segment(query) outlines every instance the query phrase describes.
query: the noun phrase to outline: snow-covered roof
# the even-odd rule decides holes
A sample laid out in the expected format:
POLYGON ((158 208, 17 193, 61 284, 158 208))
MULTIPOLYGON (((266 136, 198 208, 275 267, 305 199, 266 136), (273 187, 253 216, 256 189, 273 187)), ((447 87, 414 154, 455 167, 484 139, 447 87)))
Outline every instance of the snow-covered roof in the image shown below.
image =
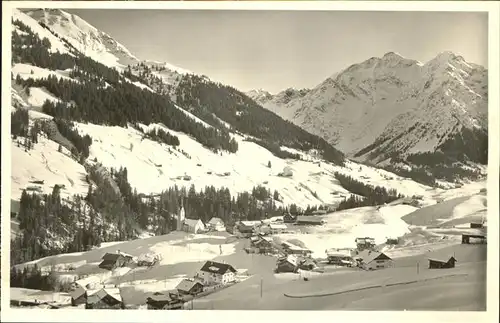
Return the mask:
POLYGON ((364 250, 358 254, 356 258, 360 258, 366 264, 368 264, 375 260, 390 260, 392 259, 383 253, 375 251, 368 250, 364 250))
POLYGON ((203 222, 199 219, 187 219, 187 217, 184 221, 184 224, 190 227, 194 227, 199 226, 204 227, 204 226, 203 222))
POLYGON ((273 223, 268 226, 272 229, 287 229, 287 226, 284 224, 273 224, 273 223))
POLYGON ((336 257, 351 257, 351 254, 349 250, 343 249, 339 249, 334 248, 326 250, 326 254, 329 256, 336 257))
POLYGON ((292 255, 288 255, 286 258, 286 261, 295 266, 299 265, 298 264, 298 258, 296 256, 292 255))
POLYGON ((224 222, 220 218, 216 217, 212 217, 208 223, 213 225, 222 224, 223 226, 224 222))
POLYGON ((93 303, 97 302, 101 299, 108 295, 120 302, 122 301, 121 293, 119 288, 99 288, 101 289, 97 289, 89 290, 87 291, 88 303, 93 303))
POLYGON ((310 251, 309 249, 303 248, 295 245, 291 243, 285 241, 285 242, 281 243, 284 245, 289 249, 291 250, 302 251, 310 251))
POLYGON ((176 289, 189 292, 196 284, 203 285, 198 281, 191 280, 185 279, 184 279, 177 285, 176 289))
POLYGON ((262 224, 262 221, 240 221, 241 223, 242 224, 246 226, 254 226, 262 224))
POLYGON ((75 285, 76 284, 84 288, 86 288, 87 285, 99 284, 101 283, 101 279, 97 276, 89 276, 82 279, 75 281, 75 285))

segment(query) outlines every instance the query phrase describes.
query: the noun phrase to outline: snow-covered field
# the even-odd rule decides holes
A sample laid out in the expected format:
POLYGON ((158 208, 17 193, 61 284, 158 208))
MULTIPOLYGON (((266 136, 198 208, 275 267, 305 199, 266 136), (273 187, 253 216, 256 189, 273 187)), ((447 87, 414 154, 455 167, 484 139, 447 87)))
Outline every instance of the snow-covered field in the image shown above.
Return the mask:
POLYGON ((324 226, 316 226, 296 227, 298 232, 277 235, 282 239, 286 240, 295 239, 303 242, 313 253, 313 257, 325 257, 325 250, 331 248, 356 248, 355 239, 358 237, 373 237, 378 245, 384 243, 387 238, 401 236, 409 232, 408 224, 401 219, 401 217, 417 209, 415 207, 404 205, 397 205, 384 207, 377 209, 377 207, 365 207, 346 210, 328 214, 323 217, 327 222, 324 226))

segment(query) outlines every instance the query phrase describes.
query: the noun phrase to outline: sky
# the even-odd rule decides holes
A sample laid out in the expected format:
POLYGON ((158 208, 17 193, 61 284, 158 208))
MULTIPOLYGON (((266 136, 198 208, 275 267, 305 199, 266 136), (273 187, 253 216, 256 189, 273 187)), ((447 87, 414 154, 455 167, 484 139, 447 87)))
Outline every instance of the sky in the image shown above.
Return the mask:
POLYGON ((77 15, 114 38, 139 58, 166 62, 209 77, 213 80, 231 85, 243 91, 262 89, 275 93, 290 87, 301 88, 314 87, 335 73, 372 57, 380 57, 390 51, 396 52, 405 57, 418 60, 424 63, 444 51, 451 51, 464 57, 466 61, 487 66, 487 38, 488 22, 486 13, 447 12, 289 11, 158 10, 81 9, 68 11, 77 15))

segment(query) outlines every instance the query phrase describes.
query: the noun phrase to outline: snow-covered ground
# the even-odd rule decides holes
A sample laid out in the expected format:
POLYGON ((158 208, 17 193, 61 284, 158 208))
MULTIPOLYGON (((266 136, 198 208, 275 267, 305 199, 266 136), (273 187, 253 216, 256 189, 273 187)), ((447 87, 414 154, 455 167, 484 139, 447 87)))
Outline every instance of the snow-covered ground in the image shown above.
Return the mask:
POLYGON ((375 207, 366 207, 344 210, 328 214, 323 217, 327 222, 324 226, 314 226, 296 227, 297 232, 277 235, 284 240, 296 239, 303 242, 307 248, 313 251, 313 257, 325 257, 325 250, 332 248, 356 248, 355 239, 358 237, 373 237, 377 244, 385 243, 387 238, 401 236, 409 232, 408 224, 401 219, 401 217, 416 210, 417 208, 405 205, 397 205, 379 208, 375 207))
POLYGON ((61 78, 66 80, 70 80, 75 82, 77 81, 69 77, 69 70, 51 70, 28 64, 20 63, 16 63, 12 68, 12 72, 15 79, 18 75, 25 80, 30 78, 37 79, 47 78, 50 76, 54 76, 59 79, 61 78))
POLYGON ((30 91, 30 95, 27 101, 28 104, 34 107, 40 107, 44 104, 47 99, 51 102, 56 103, 60 101, 60 100, 55 97, 49 92, 45 89, 43 88, 39 88, 33 87, 28 91, 30 91))
MULTIPOLYGON (((59 52, 62 53, 70 54, 69 50, 65 44, 55 36, 48 30, 44 28, 35 21, 25 14, 17 10, 12 10, 12 19, 21 21, 24 24, 31 28, 34 33, 38 35, 40 39, 46 38, 51 42, 51 47, 47 49, 53 53, 59 52)), ((21 31, 16 26, 16 31, 21 34, 21 31)))
POLYGON ((59 145, 43 136, 39 136, 38 143, 34 145, 34 148, 26 152, 23 146, 18 146, 14 140, 11 144, 11 160, 12 164, 11 183, 11 199, 18 200, 21 196, 22 190, 30 186, 39 187, 42 193, 51 195, 54 185, 65 185, 61 192, 61 197, 69 197, 76 194, 84 196, 88 190, 88 185, 85 180, 86 172, 85 168, 80 164, 70 157, 68 151, 64 148, 58 153, 59 145), (32 181, 44 181, 44 184, 34 184, 29 182, 32 181))

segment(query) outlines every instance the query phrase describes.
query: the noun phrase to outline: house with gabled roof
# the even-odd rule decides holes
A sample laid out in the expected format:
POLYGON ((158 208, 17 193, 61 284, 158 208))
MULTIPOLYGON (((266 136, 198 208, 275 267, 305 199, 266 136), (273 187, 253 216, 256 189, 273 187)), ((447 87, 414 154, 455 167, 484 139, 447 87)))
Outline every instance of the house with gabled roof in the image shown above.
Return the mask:
POLYGON ((281 246, 286 254, 300 255, 305 256, 310 256, 312 253, 312 251, 306 248, 303 248, 295 245, 289 242, 285 241, 283 242, 282 242, 281 246))
POLYGON ((113 270, 116 268, 123 267, 129 264, 133 261, 133 256, 123 253, 118 250, 116 253, 107 253, 102 257, 102 261, 99 265, 99 267, 104 269, 113 270))
POLYGON ((72 284, 71 289, 69 293, 71 297, 71 302, 72 306, 76 306, 86 304, 87 300, 87 290, 92 290, 97 288, 101 283, 100 277, 95 276, 90 276, 76 281, 72 284))
POLYGON ((123 309, 124 305, 119 288, 100 288, 102 289, 87 290, 87 296, 86 309, 123 309))
POLYGON ((187 217, 184 221, 183 227, 184 231, 191 233, 195 233, 196 234, 201 232, 205 230, 205 226, 201 220, 199 219, 187 219, 187 217))
POLYGON ((207 224, 208 228, 214 231, 220 231, 218 232, 226 231, 225 225, 222 219, 221 219, 217 217, 212 217, 208 223, 207 224))
POLYGON ((381 269, 389 267, 392 263, 392 259, 383 253, 381 252, 369 250, 364 250, 360 252, 355 258, 358 262, 358 266, 366 270, 370 270, 381 269))
POLYGON ((236 278, 235 273, 237 272, 235 268, 229 264, 211 261, 207 261, 200 270, 196 276, 196 278, 200 278, 205 286, 221 284, 227 284, 235 281, 236 278))
POLYGON ((191 279, 183 279, 177 286, 176 288, 180 295, 196 295, 202 292, 203 292, 203 285, 200 281, 191 279))
POLYGON ((269 226, 271 234, 278 234, 282 233, 287 230, 287 226, 284 224, 274 223, 270 223, 269 226))
POLYGON ((449 268, 453 268, 455 267, 455 263, 457 260, 453 256, 448 259, 429 258, 429 269, 438 269, 449 268))
POLYGON ((296 273, 299 268, 299 264, 298 259, 295 255, 288 255, 285 257, 279 258, 277 261, 275 272, 277 273, 284 272, 290 272, 294 273, 295 271, 296 273))
POLYGON ((184 301, 176 293, 172 292, 164 293, 156 292, 151 296, 146 299, 147 308, 150 310, 175 310, 182 309, 184 301))
POLYGON ((299 225, 322 225, 326 223, 326 219, 325 221, 322 217, 316 216, 298 216, 296 220, 296 224, 299 225))

